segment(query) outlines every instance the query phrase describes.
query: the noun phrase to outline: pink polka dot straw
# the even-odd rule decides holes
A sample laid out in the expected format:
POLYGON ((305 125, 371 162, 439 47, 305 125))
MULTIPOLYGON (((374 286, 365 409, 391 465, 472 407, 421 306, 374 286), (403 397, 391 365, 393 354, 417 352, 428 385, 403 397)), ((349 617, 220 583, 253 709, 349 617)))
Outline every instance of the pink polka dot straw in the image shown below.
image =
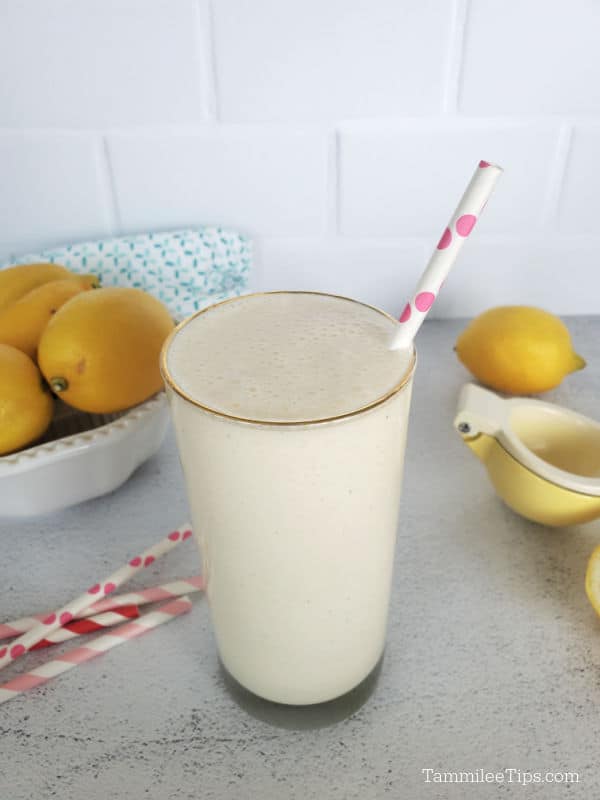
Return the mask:
POLYGON ((181 542, 192 537, 191 527, 186 524, 168 534, 165 538, 128 562, 102 581, 94 584, 81 595, 66 605, 50 613, 38 624, 11 643, 0 648, 0 669, 28 652, 32 647, 51 633, 72 620, 83 610, 88 608, 98 600, 110 594, 141 570, 151 565, 155 560, 168 552, 181 542))
MULTIPOLYGON (((118 595, 112 594, 97 601, 74 615, 74 621, 83 618, 89 618, 98 613, 116 610, 133 605, 141 606, 146 604, 169 599, 204 590, 204 580, 201 575, 196 575, 178 579, 152 587, 118 595)), ((0 640, 14 638, 37 626, 42 621, 50 616, 53 612, 47 611, 36 615, 21 618, 0 624, 0 640)), ((59 630, 67 630, 71 623, 59 630)))
POLYGON ((20 675, 0 686, 0 704, 5 702, 26 691, 46 683, 61 674, 77 666, 101 655, 108 650, 125 643, 191 610, 192 604, 187 595, 178 599, 174 599, 154 610, 141 616, 137 619, 112 629, 110 633, 97 637, 83 646, 74 648, 28 672, 20 675))
POLYGON ((30 648, 31 650, 42 649, 84 635, 121 624, 128 619, 134 619, 139 617, 139 608, 135 605, 127 605, 117 610, 91 616, 85 619, 75 619, 51 633, 30 648))
POLYGON ((455 262, 464 243, 472 231, 502 172, 501 167, 482 160, 478 165, 473 176, 440 239, 420 279, 414 295, 406 305, 399 318, 400 326, 390 344, 390 349, 410 348, 416 334, 435 300, 443 283, 455 262))

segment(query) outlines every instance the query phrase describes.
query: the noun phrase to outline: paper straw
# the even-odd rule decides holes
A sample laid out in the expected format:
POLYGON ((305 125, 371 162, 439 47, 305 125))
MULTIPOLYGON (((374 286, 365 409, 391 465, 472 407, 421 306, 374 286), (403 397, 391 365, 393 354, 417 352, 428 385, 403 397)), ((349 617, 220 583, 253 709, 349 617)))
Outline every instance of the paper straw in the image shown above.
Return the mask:
MULTIPOLYGON (((98 613, 116 609, 133 604, 138 606, 204 590, 204 579, 198 575, 179 579, 167 583, 133 592, 108 596, 75 614, 74 618, 85 618, 98 613)), ((51 610, 41 613, 11 621, 0 625, 0 640, 16 637, 32 629, 51 614, 51 610)))
POLYGON ((130 622, 116 628, 110 633, 101 635, 84 646, 73 649, 50 661, 26 673, 21 674, 0 687, 0 704, 5 702, 26 691, 46 683, 53 678, 81 664, 97 657, 109 650, 143 634, 165 623, 182 614, 189 612, 192 606, 188 597, 184 596, 180 599, 172 600, 161 607, 141 616, 136 621, 130 622))
POLYGON ((131 604, 140 605, 164 600, 204 590, 204 580, 202 576, 198 575, 180 579, 157 586, 103 599, 95 603, 88 610, 92 609, 96 612, 116 609, 122 606, 131 604))
POLYGON ((0 648, 0 669, 28 652, 33 645, 73 619, 78 613, 92 605, 100 596, 110 594, 141 570, 150 566, 157 559, 193 535, 188 523, 172 532, 162 540, 131 560, 100 582, 94 584, 89 589, 66 605, 56 610, 35 626, 9 645, 0 648))
POLYGON ((117 610, 95 615, 86 619, 79 619, 71 621, 65 626, 58 629, 31 647, 32 651, 64 642, 77 637, 121 624, 127 619, 134 619, 139 617, 139 608, 135 605, 126 605, 117 610))
POLYGON ((464 243, 474 227, 502 172, 501 167, 482 160, 479 164, 426 267, 419 281, 414 295, 406 305, 399 319, 401 324, 390 344, 390 349, 410 348, 417 332, 436 298, 443 283, 455 262, 464 243))

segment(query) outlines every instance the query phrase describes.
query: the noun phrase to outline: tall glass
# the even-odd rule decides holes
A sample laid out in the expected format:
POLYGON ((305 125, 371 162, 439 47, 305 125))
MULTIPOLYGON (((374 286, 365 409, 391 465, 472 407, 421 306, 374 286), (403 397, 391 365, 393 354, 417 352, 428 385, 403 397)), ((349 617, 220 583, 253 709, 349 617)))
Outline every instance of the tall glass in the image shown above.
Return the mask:
MULTIPOLYGON (((169 357, 175 336, 185 346, 190 325, 201 326, 205 310, 181 324, 164 346, 161 364, 186 483, 194 531, 200 546, 210 610, 221 661, 232 676, 252 693, 285 704, 312 704, 336 698, 357 685, 376 667, 384 648, 415 354, 413 350, 403 372, 386 395, 342 415, 301 422, 264 422, 238 417, 205 406, 201 396, 190 396, 182 387, 183 369, 174 370, 169 357)), ((371 308, 373 315, 385 313, 371 308)))

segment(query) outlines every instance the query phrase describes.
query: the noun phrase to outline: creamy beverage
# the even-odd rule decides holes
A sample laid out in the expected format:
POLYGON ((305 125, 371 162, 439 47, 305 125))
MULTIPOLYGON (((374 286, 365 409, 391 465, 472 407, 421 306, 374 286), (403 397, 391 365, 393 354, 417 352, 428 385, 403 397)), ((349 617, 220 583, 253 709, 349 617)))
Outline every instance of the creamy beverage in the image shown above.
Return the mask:
POLYGON ((373 670, 383 652, 391 580, 414 359, 414 353, 387 348, 398 323, 382 312, 349 299, 315 293, 283 292, 243 296, 209 308, 181 324, 164 347, 162 362, 195 531, 201 549, 211 615, 221 659, 232 676, 253 693, 281 703, 306 704, 329 700, 352 689, 373 670))

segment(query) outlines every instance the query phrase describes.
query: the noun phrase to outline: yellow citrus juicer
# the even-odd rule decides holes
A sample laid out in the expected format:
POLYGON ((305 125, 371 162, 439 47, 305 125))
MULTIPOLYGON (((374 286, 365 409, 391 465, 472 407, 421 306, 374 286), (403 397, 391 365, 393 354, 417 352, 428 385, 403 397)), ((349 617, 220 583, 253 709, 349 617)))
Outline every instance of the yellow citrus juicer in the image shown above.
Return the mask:
POLYGON ((600 423, 560 406, 527 397, 504 398, 475 384, 466 384, 461 390, 454 425, 465 443, 484 464, 495 490, 508 506, 526 518, 545 525, 557 527, 578 524, 600 517, 600 423))

